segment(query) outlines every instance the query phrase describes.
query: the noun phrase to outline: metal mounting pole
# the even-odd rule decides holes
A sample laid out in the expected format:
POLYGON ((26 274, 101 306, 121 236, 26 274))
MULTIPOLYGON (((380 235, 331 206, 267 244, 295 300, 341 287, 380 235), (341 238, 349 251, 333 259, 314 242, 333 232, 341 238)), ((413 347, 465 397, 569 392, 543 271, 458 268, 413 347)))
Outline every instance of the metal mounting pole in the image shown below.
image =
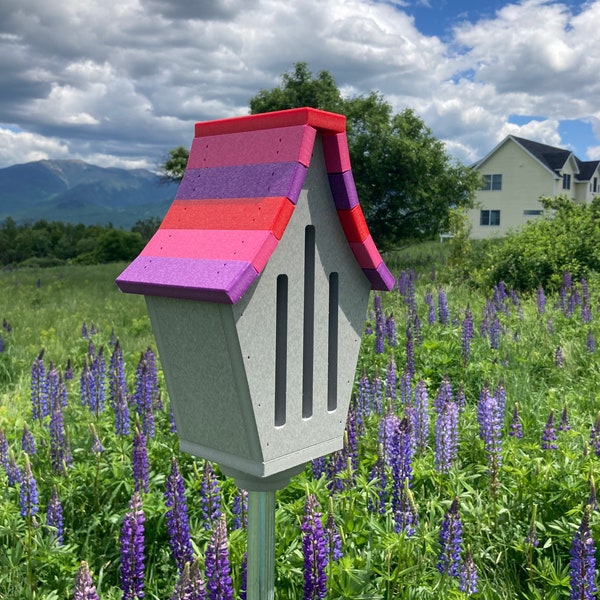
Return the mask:
POLYGON ((274 600, 275 552, 275 517, 276 493, 273 489, 268 491, 248 491, 248 523, 247 538, 248 542, 247 561, 247 600, 274 600))

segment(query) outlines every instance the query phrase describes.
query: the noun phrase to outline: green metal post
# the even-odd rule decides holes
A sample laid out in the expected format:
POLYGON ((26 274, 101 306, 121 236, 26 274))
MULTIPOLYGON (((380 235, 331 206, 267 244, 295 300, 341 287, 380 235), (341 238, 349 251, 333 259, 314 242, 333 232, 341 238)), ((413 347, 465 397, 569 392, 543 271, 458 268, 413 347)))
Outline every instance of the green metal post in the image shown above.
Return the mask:
POLYGON ((248 522, 247 587, 247 600, 274 600, 275 554, 275 516, 276 494, 275 490, 267 491, 248 491, 248 522))

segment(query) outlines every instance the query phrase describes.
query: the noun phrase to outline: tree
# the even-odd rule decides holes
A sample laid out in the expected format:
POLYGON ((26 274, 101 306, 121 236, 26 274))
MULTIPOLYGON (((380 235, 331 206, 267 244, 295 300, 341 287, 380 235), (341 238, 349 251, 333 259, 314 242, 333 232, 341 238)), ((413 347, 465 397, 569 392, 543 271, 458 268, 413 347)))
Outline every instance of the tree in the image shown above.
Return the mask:
MULTIPOLYGON (((392 248, 403 240, 425 238, 447 230, 450 224, 450 211, 472 207, 475 193, 481 181, 477 172, 451 159, 442 142, 434 137, 431 131, 413 110, 407 109, 394 115, 392 107, 381 95, 375 92, 350 98, 343 98, 332 75, 324 70, 314 77, 305 62, 295 63, 292 72, 283 74, 281 85, 270 90, 262 90, 248 102, 253 114, 306 106, 343 114, 347 117, 347 131, 353 174, 361 204, 372 235, 379 247, 392 248)), ((164 172, 172 172, 166 162, 164 172)))
POLYGON ((162 183, 175 182, 180 182, 183 177, 189 156, 189 152, 184 146, 177 146, 169 151, 164 163, 160 167, 160 178, 162 183))

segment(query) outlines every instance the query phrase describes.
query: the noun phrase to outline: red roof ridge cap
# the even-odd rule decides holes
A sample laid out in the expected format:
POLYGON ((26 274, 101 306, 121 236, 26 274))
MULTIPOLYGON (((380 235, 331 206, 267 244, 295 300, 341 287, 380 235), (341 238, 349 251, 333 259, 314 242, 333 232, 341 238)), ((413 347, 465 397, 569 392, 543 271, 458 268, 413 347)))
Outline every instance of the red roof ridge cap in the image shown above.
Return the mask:
POLYGON ((195 123, 195 137, 245 132, 299 125, 309 125, 323 133, 346 133, 346 116, 308 107, 285 110, 255 114, 204 122, 195 123))

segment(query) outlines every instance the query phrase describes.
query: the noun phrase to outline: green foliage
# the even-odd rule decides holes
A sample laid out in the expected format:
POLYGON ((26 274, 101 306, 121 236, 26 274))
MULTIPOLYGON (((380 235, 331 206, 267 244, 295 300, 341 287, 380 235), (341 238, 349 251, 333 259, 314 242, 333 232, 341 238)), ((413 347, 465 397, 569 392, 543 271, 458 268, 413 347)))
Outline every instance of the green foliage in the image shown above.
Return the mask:
POLYGON ((168 154, 160 168, 162 181, 167 182, 173 181, 176 182, 180 182, 183 177, 189 155, 189 150, 182 146, 178 146, 170 150, 168 154))
POLYGON ((468 268, 473 274, 473 281, 489 288, 497 281, 504 281, 506 285, 518 290, 534 290, 540 285, 549 290, 557 290, 561 283, 564 272, 569 272, 574 279, 578 280, 600 270, 600 199, 596 198, 591 205, 577 204, 562 195, 555 198, 541 198, 547 213, 545 217, 530 222, 518 231, 510 233, 503 241, 483 245, 476 256, 472 256, 468 268))

